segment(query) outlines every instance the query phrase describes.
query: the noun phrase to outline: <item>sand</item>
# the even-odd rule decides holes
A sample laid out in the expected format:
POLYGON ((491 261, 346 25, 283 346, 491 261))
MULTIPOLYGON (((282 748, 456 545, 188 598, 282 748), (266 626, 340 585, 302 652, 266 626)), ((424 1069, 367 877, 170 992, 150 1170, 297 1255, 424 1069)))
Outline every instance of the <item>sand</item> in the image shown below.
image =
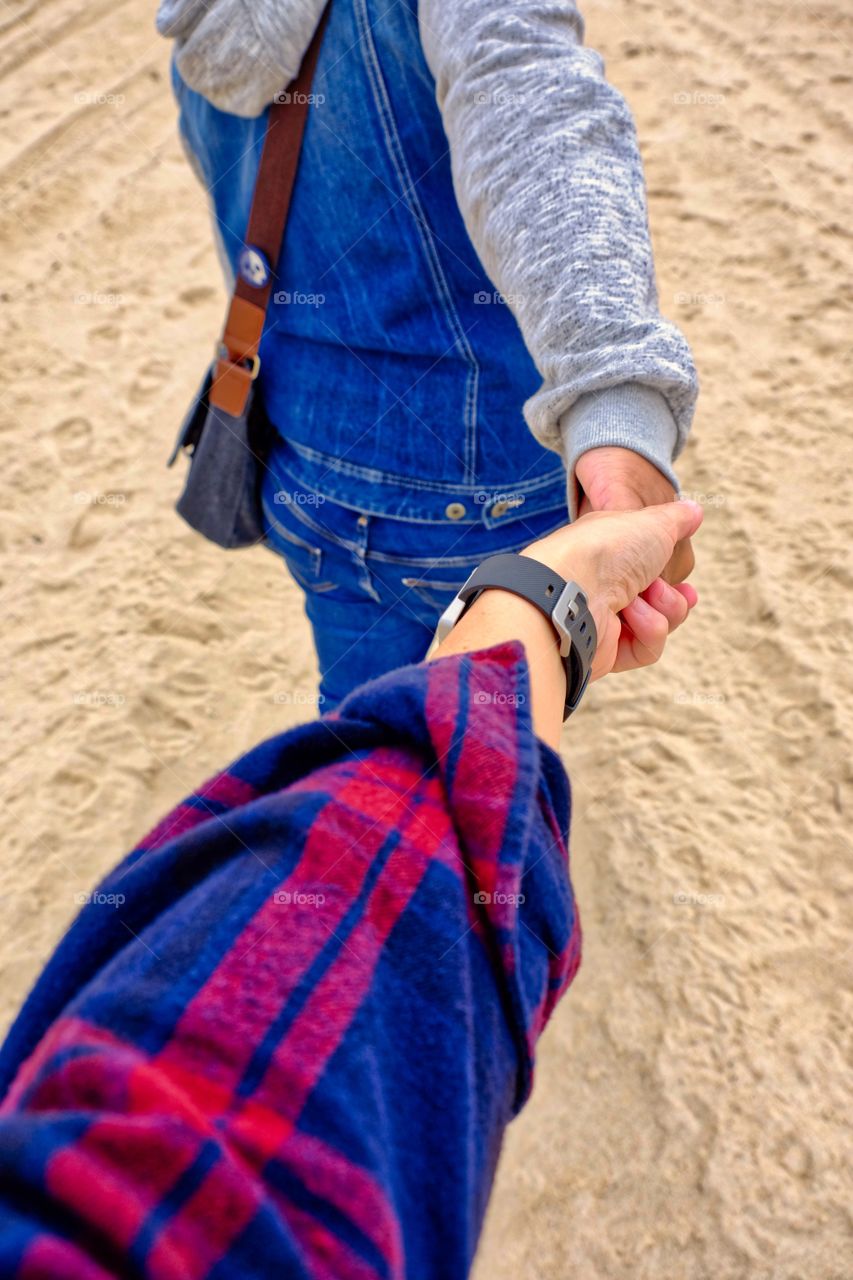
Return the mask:
MULTIPOLYGON (((585 966, 542 1042, 535 1098, 509 1134, 478 1264, 477 1280, 765 1278, 827 1280, 853 1275, 849 1205, 851 969, 851 520, 849 151, 853 14, 837 0, 829 4, 639 3, 588 4, 589 35, 634 106, 643 142, 663 308, 691 337, 705 386, 693 440, 680 468, 685 490, 707 506, 696 577, 701 606, 658 669, 596 685, 564 740, 574 790, 573 871, 585 928, 585 966)), ((152 33, 153 6, 98 0, 11 0, 3 9, 0 93, 4 260, 2 578, 3 707, 0 989, 4 1022, 11 1016, 85 892, 171 803, 239 750, 313 712, 314 660, 298 593, 277 561, 263 552, 225 556, 187 532, 170 510, 181 477, 162 468, 180 415, 208 354, 224 305, 205 207, 176 142, 165 47, 152 33)))

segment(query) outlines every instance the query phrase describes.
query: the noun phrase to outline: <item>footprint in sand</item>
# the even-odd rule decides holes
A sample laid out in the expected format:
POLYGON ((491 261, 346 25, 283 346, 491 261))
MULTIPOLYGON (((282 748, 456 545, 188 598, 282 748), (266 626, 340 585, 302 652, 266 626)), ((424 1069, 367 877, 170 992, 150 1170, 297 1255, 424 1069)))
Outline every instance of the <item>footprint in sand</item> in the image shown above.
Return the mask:
POLYGON ((777 1149, 777 1159, 782 1168, 793 1178, 804 1181, 810 1181, 814 1175, 815 1163, 813 1154, 809 1146, 794 1133, 788 1132, 784 1136, 777 1149))
POLYGON ((54 776, 51 784, 54 798, 67 813, 75 813, 85 808, 93 800, 98 790, 98 784, 90 773, 85 774, 66 767, 59 770, 54 776))
POLYGON ((166 307, 164 314, 169 319, 178 319, 184 317, 188 310, 196 311, 217 297, 217 290, 207 284, 184 289, 178 296, 177 302, 166 307))
POLYGON ((151 755, 160 760, 179 762, 191 759, 194 746, 202 730, 198 718, 185 715, 175 710, 163 699, 151 691, 146 691, 134 705, 128 723, 133 735, 151 755))
POLYGON ((78 415, 63 420, 52 429, 52 439, 53 445, 61 461, 66 464, 73 464, 84 460, 90 453, 92 434, 92 426, 88 420, 78 415))
POLYGON ((118 526, 117 522, 125 511, 128 495, 123 493, 91 494, 83 490, 74 495, 76 503, 85 504, 83 512, 72 525, 68 540, 68 547, 74 550, 82 550, 95 545, 105 536, 115 532, 118 526))
POLYGON ((91 328, 88 335, 89 339, 96 342, 107 342, 111 343, 117 341, 121 336, 121 330, 118 325, 111 323, 102 323, 91 328))
POLYGON ((240 666, 236 674, 236 678, 239 685, 256 692, 264 693, 279 689, 282 681, 282 672, 280 666, 269 660, 264 660, 241 656, 240 666))
POLYGON ((162 607, 147 609, 142 626, 147 634, 182 638, 201 644, 208 644, 222 639, 225 633, 220 623, 213 612, 199 605, 176 607, 167 605, 162 607))
POLYGON ((153 360, 149 359, 142 364, 129 388, 128 395, 130 402, 136 404, 143 403, 149 400, 158 393, 173 371, 171 363, 163 360, 153 360))
POLYGON ((214 299, 217 295, 218 291, 213 287, 209 285, 203 285, 199 286, 191 287, 179 293, 179 301, 189 307, 194 307, 200 304, 214 299))

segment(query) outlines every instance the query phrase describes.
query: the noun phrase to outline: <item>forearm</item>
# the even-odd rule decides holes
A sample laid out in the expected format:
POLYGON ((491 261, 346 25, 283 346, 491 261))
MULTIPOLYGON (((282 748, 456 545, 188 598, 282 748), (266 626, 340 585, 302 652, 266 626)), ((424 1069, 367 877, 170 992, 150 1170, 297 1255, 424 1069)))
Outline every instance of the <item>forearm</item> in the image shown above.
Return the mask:
POLYGON ((510 641, 523 643, 528 665, 532 723, 537 736, 554 749, 558 748, 566 693, 566 677, 555 631, 551 623, 534 605, 510 592, 494 589, 483 592, 431 657, 437 658, 486 650, 492 646, 510 641))
POLYGON ((566 433, 570 455, 580 447, 637 442, 641 451, 664 470, 685 440, 695 402, 696 378, 686 340, 658 311, 641 160, 631 114, 622 96, 606 82, 600 57, 581 46, 582 23, 576 7, 552 0, 521 4, 501 0, 421 0, 421 39, 437 84, 438 99, 451 149, 455 190, 470 236, 489 274, 513 310, 544 383, 525 408, 529 426, 546 446, 561 451, 566 433), (625 406, 625 388, 632 384, 648 391, 625 406))

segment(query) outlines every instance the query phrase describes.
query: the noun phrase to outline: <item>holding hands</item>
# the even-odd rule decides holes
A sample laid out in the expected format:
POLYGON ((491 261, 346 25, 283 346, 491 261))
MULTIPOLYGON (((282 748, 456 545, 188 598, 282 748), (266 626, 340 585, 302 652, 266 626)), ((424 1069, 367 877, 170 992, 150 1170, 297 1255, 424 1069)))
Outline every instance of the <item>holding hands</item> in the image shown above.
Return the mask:
POLYGON ((550 566, 563 577, 578 582, 585 592, 597 627, 598 644, 592 670, 592 680, 605 675, 650 665, 661 657, 668 635, 684 622, 698 598, 695 589, 687 583, 669 584, 662 575, 677 549, 697 531, 702 519, 702 508, 693 502, 669 502, 635 511, 588 512, 571 525, 531 545, 522 553, 550 566))
MULTIPOLYGON (((652 664, 660 658, 669 635, 683 623, 698 600, 694 588, 686 583, 670 584, 662 575, 702 523, 703 512, 698 503, 667 501, 637 510, 587 511, 577 521, 534 543, 521 553, 548 566, 564 579, 577 583, 586 595, 597 630, 597 648, 591 671, 591 679, 652 664)), ((478 650, 509 640, 521 640, 525 647, 530 671, 533 721, 537 735, 554 747, 558 744, 567 683, 553 623, 536 606, 504 589, 490 589, 483 591, 432 656, 437 657, 478 650)))
MULTIPOLYGON (((591 449, 580 456, 576 464, 575 475, 580 497, 579 514, 602 511, 632 511, 673 501, 677 494, 669 479, 654 465, 641 455, 628 448, 611 446, 591 449)), ((679 540, 660 576, 673 585, 687 579, 694 566, 694 557, 689 536, 679 540)))

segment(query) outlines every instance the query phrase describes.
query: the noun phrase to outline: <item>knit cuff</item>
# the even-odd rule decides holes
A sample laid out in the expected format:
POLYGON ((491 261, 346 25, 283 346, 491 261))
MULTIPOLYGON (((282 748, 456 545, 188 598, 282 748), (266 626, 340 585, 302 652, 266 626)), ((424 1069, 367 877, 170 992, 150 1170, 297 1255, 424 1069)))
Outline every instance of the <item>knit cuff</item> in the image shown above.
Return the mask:
POLYGON ((581 455, 591 449, 601 447, 623 447, 638 453, 656 466, 678 492, 679 486, 671 463, 678 450, 679 443, 677 426, 664 396, 652 387, 635 383, 626 383, 580 396, 560 419, 560 430, 567 473, 569 478, 568 493, 571 520, 577 519, 578 491, 574 470, 581 455))

